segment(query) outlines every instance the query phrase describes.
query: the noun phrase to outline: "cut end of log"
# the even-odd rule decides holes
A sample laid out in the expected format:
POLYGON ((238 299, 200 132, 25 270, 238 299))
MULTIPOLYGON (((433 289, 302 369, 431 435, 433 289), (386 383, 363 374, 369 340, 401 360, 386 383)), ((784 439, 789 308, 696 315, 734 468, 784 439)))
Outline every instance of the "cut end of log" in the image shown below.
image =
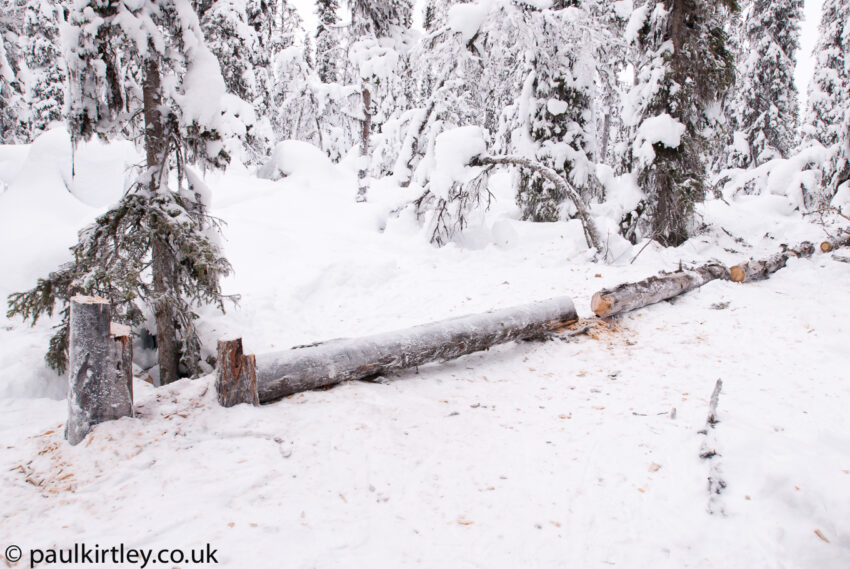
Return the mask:
POLYGON ((110 322, 110 336, 114 338, 119 338, 132 336, 131 335, 132 330, 129 326, 113 322, 110 322))
POLYGON ((827 253, 831 252, 834 248, 832 244, 828 241, 823 241, 820 246, 820 250, 824 253, 827 253))
POLYGON ((745 281, 746 277, 746 271, 744 267, 738 265, 730 268, 730 280, 733 282, 740 283, 745 281))
POLYGON ((608 315, 612 306, 612 299, 598 292, 593 295, 591 302, 591 309, 597 316, 604 317, 608 315))
POLYGON ((78 304, 109 304, 109 300, 104 298, 91 296, 80 295, 76 295, 70 299, 72 302, 78 304))

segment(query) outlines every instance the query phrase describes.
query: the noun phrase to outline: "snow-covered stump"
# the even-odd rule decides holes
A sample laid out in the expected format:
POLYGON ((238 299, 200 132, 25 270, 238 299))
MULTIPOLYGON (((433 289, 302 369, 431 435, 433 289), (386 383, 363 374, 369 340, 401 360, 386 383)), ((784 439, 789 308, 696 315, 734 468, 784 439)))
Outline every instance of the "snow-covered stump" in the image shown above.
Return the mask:
POLYGON ((224 407, 230 407, 243 403, 259 406, 256 359, 254 355, 244 355, 241 337, 240 339, 218 341, 217 349, 216 388, 219 404, 224 407))
POLYGON ((578 317, 571 299, 566 296, 523 306, 456 318, 403 330, 354 339, 339 339, 281 352, 265 354, 257 356, 259 398, 260 402, 267 402, 299 392, 328 386, 347 381, 374 377, 390 371, 411 368, 428 363, 449 360, 507 342, 537 337, 576 321, 578 317))
MULTIPOLYGON (((64 437, 73 445, 80 443, 97 423, 133 415, 132 393, 126 374, 126 352, 123 347, 124 340, 117 340, 111 336, 111 306, 107 300, 95 297, 75 296, 70 302, 69 377, 69 414, 64 437), (121 358, 122 369, 118 370, 116 355, 121 358), (122 343, 121 349, 116 346, 117 341, 122 343)), ((132 367, 130 358, 130 375, 132 367)))
POLYGON ((636 283, 626 283, 612 289, 604 289, 594 294, 591 303, 591 308, 596 315, 603 318, 610 317, 669 299, 700 287, 713 280, 728 278, 729 271, 721 265, 710 263, 694 269, 655 276, 636 283))

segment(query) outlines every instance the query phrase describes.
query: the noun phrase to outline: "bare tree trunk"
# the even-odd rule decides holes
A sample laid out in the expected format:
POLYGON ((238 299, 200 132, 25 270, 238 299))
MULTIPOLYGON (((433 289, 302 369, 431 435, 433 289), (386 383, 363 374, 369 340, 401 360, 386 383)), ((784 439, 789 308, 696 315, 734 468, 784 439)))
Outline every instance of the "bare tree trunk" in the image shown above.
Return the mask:
POLYGON ((605 254, 599 231, 589 213, 587 205, 575 189, 571 187, 569 183, 553 169, 532 160, 518 156, 482 156, 473 161, 473 165, 512 165, 529 169, 538 173, 554 185, 573 202, 583 226, 588 246, 594 248, 601 254, 605 254))
MULTIPOLYGON (((173 311, 168 301, 174 279, 174 271, 166 235, 153 234, 151 238, 152 268, 154 299, 154 309, 157 328, 157 343, 161 384, 164 385, 178 380, 179 351, 173 311)), ((165 177, 166 143, 160 110, 161 100, 161 76, 158 62, 155 55, 146 59, 144 68, 143 107, 145 122, 145 140, 146 160, 149 189, 153 195, 161 191, 160 182, 165 177)))
POLYGON ((524 306, 494 311, 489 313, 466 316, 358 339, 340 339, 281 352, 257 356, 259 400, 266 402, 302 391, 375 376, 391 371, 414 367, 431 362, 445 361, 511 341, 537 337, 577 320, 577 315, 571 299, 563 297, 524 306))
POLYGON ((604 289, 594 294, 591 303, 591 308, 596 315, 603 318, 612 316, 666 300, 702 286, 708 282, 717 279, 723 279, 728 277, 728 270, 720 265, 709 263, 693 270, 683 271, 651 277, 636 283, 625 283, 613 289, 604 289))
POLYGON ((360 166, 358 174, 359 184, 356 202, 366 202, 368 187, 369 155, 372 115, 371 106, 372 106, 371 95, 368 85, 364 83, 362 94, 364 119, 361 124, 360 166))

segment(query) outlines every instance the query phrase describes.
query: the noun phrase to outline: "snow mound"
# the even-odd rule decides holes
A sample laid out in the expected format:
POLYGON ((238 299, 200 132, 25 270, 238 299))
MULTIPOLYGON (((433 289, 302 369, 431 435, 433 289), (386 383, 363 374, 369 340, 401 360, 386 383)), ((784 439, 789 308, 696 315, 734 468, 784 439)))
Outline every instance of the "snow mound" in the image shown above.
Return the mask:
POLYGON ((483 129, 477 126, 469 126, 452 129, 444 132, 436 137, 435 154, 435 170, 431 177, 431 191, 438 197, 446 199, 453 183, 462 183, 468 180, 477 173, 476 169, 470 167, 469 163, 473 158, 482 154, 486 151, 486 143, 483 129))
POLYGON ((273 150, 270 158, 263 166, 258 169, 257 176, 263 179, 276 180, 299 173, 308 174, 312 172, 318 172, 332 170, 334 165, 324 152, 311 144, 299 141, 289 140, 278 143, 273 150))

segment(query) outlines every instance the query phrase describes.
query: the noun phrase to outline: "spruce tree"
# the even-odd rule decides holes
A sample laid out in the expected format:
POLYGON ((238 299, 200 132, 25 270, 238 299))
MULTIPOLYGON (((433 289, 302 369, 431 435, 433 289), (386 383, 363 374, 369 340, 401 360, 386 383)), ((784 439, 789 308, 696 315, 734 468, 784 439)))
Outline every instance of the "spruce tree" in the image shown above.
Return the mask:
POLYGON ((27 142, 28 116, 24 96, 24 85, 22 69, 24 63, 21 52, 21 31, 23 23, 19 15, 22 10, 13 9, 20 6, 10 5, 8 10, 4 10, 0 15, 0 143, 12 144, 27 142))
POLYGON ((139 325, 148 313, 155 321, 161 383, 202 373, 201 346, 195 326, 197 304, 212 303, 224 308, 219 280, 231 270, 214 239, 215 222, 206 213, 208 198, 203 182, 187 165, 193 162, 206 167, 222 167, 228 162, 227 139, 247 134, 237 117, 250 113, 250 107, 228 94, 215 56, 207 49, 197 15, 186 0, 147 0, 131 3, 115 1, 82 0, 72 5, 68 22, 73 40, 66 54, 69 66, 69 128, 75 142, 96 135, 108 138, 120 137, 132 115, 143 115, 145 164, 121 201, 80 233, 79 243, 72 248, 73 260, 39 281, 32 291, 10 295, 9 315, 18 314, 35 322, 42 314, 52 315, 58 302, 63 317, 49 346, 48 363, 60 372, 66 364, 69 299, 76 294, 97 295, 112 300, 118 320, 139 325), (140 85, 133 73, 137 69, 143 72, 140 85), (176 169, 176 187, 168 174, 176 169))
POLYGON ((62 57, 59 34, 60 8, 57 3, 49 0, 29 0, 27 4, 24 27, 26 40, 25 56, 31 79, 28 86, 28 102, 31 110, 30 121, 31 138, 52 123, 62 120, 65 94, 64 89, 66 77, 64 57, 62 57))
POLYGON ((731 100, 733 105, 732 128, 737 142, 746 141, 746 152, 740 152, 734 165, 744 168, 758 166, 774 158, 787 158, 796 145, 799 119, 797 90, 794 80, 803 0, 786 0, 782 2, 767 0, 754 0, 745 8, 739 52, 738 76, 731 100))
POLYGON ((816 67, 809 88, 808 108, 804 133, 806 140, 820 142, 827 150, 827 158, 823 168, 821 183, 821 194, 816 201, 825 204, 829 202, 843 184, 850 180, 850 134, 848 124, 850 120, 850 35, 846 27, 850 21, 850 4, 845 0, 825 0, 819 30, 819 38, 815 48, 816 67))
POLYGON ((316 12, 318 19, 316 33, 316 67, 319 78, 323 83, 333 83, 337 81, 339 60, 341 55, 339 47, 339 40, 336 28, 339 22, 339 17, 338 13, 339 7, 337 0, 316 0, 316 12))
POLYGON ((689 237, 695 204, 703 199, 706 189, 706 170, 702 156, 711 148, 704 132, 711 123, 709 107, 721 98, 734 81, 734 60, 727 46, 726 21, 738 8, 736 0, 647 0, 632 16, 640 19, 636 36, 636 84, 630 95, 634 142, 633 148, 634 164, 638 182, 645 195, 645 208, 648 219, 636 221, 637 211, 622 227, 624 234, 633 236, 636 222, 644 236, 653 238, 666 245, 679 245, 689 237))

